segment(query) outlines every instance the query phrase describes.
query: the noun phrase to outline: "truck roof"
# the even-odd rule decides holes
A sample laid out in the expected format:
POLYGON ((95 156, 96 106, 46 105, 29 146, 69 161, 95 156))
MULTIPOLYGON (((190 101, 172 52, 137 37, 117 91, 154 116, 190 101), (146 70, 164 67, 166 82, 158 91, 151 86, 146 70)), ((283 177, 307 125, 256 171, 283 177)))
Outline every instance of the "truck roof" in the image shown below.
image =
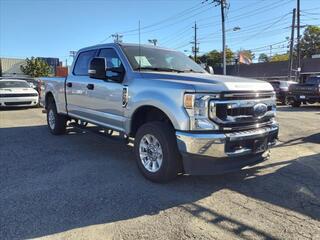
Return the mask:
MULTIPOLYGON (((100 44, 94 45, 87 47, 79 49, 78 52, 84 51, 92 49, 100 48, 104 48, 118 46, 125 46, 123 47, 132 46, 139 47, 139 44, 135 43, 106 43, 104 44, 100 44)), ((165 50, 174 51, 174 50, 167 48, 156 46, 149 44, 140 44, 141 47, 150 48, 162 49, 165 50)))

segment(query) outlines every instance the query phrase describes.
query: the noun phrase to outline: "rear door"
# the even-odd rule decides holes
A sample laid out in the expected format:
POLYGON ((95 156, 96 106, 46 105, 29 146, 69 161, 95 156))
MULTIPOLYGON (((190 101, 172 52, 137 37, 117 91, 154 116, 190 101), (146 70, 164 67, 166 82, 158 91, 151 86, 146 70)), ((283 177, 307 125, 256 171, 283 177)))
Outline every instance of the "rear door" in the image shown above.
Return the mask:
POLYGON ((90 114, 88 114, 87 103, 87 95, 88 91, 90 91, 87 87, 89 83, 88 69, 90 61, 96 56, 97 50, 95 49, 93 50, 84 51, 78 54, 76 61, 74 65, 73 71, 68 75, 66 83, 66 96, 68 113, 77 117, 84 118, 90 118, 90 114))

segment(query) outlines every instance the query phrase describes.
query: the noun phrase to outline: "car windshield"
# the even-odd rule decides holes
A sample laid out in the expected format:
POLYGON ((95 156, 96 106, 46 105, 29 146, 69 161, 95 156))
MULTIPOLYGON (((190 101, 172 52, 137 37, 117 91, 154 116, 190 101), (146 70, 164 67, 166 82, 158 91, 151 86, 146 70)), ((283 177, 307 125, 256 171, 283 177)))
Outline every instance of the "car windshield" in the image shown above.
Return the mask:
POLYGON ((280 83, 278 82, 270 82, 273 87, 275 88, 279 88, 280 87, 280 83))
POLYGON ((320 84, 320 77, 311 77, 307 79, 306 82, 308 84, 320 84))
POLYGON ((163 49, 150 47, 141 46, 139 50, 139 46, 122 46, 123 49, 131 65, 134 70, 148 71, 152 71, 179 72, 184 72, 205 73, 205 70, 192 60, 184 54, 177 51, 163 49))
POLYGON ((29 84, 25 81, 7 81, 1 80, 0 83, 0 88, 30 88, 29 84))

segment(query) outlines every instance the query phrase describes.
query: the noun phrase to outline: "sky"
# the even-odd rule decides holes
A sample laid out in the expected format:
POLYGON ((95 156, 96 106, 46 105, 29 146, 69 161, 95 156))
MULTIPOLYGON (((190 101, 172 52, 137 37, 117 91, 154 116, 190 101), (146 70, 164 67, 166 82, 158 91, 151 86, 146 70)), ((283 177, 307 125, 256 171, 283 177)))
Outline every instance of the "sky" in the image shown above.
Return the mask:
MULTIPOLYGON (((57 57, 64 62, 66 58, 70 62, 69 51, 89 46, 113 41, 111 34, 122 33, 124 42, 139 42, 138 26, 140 20, 141 43, 148 43, 148 39, 158 39, 158 45, 178 50, 190 55, 194 33, 194 24, 197 23, 197 33, 200 55, 214 49, 221 50, 222 43, 221 36, 221 20, 220 7, 213 4, 211 0, 77 0, 0 0, 0 56, 22 58, 34 56, 43 57, 57 57)), ((251 49, 257 57, 262 52, 269 54, 284 53, 287 49, 286 37, 290 36, 290 30, 292 15, 292 10, 296 5, 296 0, 228 0, 229 6, 226 17, 226 44, 234 51, 245 49, 251 49), (234 31, 235 26, 241 30, 234 31)), ((320 25, 320 0, 301 0, 301 25, 320 25)))

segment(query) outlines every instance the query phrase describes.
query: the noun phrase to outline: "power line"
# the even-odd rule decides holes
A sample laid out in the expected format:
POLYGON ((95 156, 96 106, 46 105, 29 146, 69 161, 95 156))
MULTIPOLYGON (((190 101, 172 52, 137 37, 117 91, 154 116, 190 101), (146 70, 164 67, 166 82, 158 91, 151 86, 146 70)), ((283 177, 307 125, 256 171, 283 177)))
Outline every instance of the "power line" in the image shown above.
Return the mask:
MULTIPOLYGON (((175 20, 175 19, 186 16, 187 15, 204 7, 199 3, 198 3, 192 7, 189 8, 184 10, 181 12, 175 14, 169 17, 157 22, 143 27, 141 27, 141 30, 152 28, 156 26, 161 25, 173 19, 175 20)), ((123 34, 135 32, 138 32, 138 29, 132 29, 130 30, 122 31, 121 33, 123 34)))
POLYGON ((243 14, 237 15, 239 16, 234 16, 230 18, 228 18, 228 23, 240 20, 240 19, 247 18, 263 13, 268 10, 280 7, 289 3, 293 1, 294 0, 290 0, 284 1, 286 0, 282 0, 279 2, 280 1, 275 1, 279 3, 277 4, 276 4, 273 2, 257 9, 255 9, 251 11, 247 12, 243 14), (253 14, 250 14, 251 13, 253 14))

